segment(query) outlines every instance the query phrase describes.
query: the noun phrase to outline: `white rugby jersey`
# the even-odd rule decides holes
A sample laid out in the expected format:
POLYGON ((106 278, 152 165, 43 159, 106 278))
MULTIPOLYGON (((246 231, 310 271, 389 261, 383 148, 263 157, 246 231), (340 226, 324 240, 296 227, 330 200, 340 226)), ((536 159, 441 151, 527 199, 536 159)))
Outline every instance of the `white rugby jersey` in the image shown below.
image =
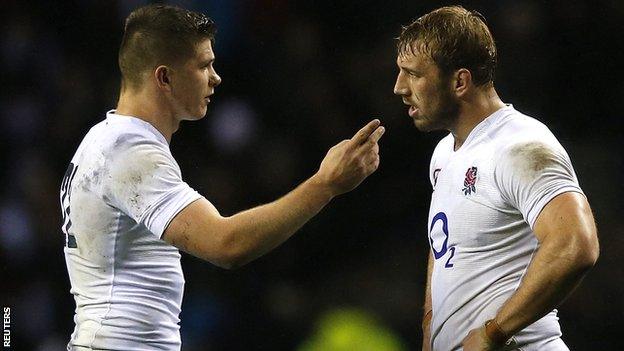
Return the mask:
POLYGON ((201 196, 182 181, 180 168, 172 156, 167 142, 163 135, 149 123, 134 117, 118 115, 110 110, 105 120, 92 127, 79 146, 67 170, 61 186, 61 203, 63 214, 63 231, 66 236, 65 257, 73 294, 76 302, 75 328, 67 349, 122 350, 179 350, 181 346, 178 323, 183 293, 184 281, 178 249, 161 240, 161 236, 168 224, 178 212, 201 196))
MULTIPOLYGON (((582 193, 567 153, 546 126, 534 119, 520 113, 509 105, 495 112, 475 127, 458 150, 454 152, 454 139, 451 133, 441 140, 433 153, 430 168, 430 178, 433 189, 428 225, 429 240, 435 260, 431 284, 432 304, 431 339, 432 349, 438 351, 461 350, 461 342, 470 330, 482 326, 489 319, 494 317, 501 306, 517 289, 538 246, 538 242, 532 230, 540 211, 556 195, 570 191, 582 193)), ((514 336, 510 349, 535 350, 568 350, 560 338, 561 333, 556 309, 514 336)))

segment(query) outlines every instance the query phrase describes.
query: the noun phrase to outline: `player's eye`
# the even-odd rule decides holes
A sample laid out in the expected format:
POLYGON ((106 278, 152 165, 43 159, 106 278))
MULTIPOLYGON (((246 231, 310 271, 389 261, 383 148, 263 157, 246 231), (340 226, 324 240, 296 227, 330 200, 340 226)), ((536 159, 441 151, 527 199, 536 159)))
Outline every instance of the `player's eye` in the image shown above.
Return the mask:
POLYGON ((404 68, 402 69, 408 76, 413 77, 418 77, 420 76, 417 72, 407 69, 404 68))

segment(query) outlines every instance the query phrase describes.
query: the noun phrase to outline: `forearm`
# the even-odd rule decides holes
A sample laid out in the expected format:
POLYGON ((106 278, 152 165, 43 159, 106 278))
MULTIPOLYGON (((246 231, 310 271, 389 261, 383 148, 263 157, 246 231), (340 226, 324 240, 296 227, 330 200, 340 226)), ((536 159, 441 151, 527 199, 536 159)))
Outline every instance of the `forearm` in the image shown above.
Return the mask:
POLYGON ((286 240, 315 215, 335 196, 352 190, 379 167, 379 147, 377 143, 385 131, 378 120, 373 120, 361 129, 350 139, 344 140, 330 149, 323 160, 317 173, 292 191, 276 201, 227 217, 221 216, 216 208, 206 199, 198 199, 181 210, 169 223, 163 234, 162 239, 180 249, 224 268, 234 268, 263 255, 286 240))
POLYGON ((511 298, 504 304, 496 315, 495 320, 505 334, 511 336, 542 317, 555 308, 573 291, 596 260, 588 256, 586 250, 575 242, 575 239, 558 236, 548 240, 544 240, 535 255, 520 286, 511 298))
POLYGON ((242 265, 259 257, 270 251, 290 237, 325 206, 330 202, 334 195, 328 186, 317 180, 315 175, 284 196, 275 201, 236 214, 226 219, 229 228, 226 241, 227 245, 238 259, 237 265, 242 265))
POLYGON ((427 274, 425 294, 425 298, 423 308, 424 308, 424 312, 425 314, 432 310, 431 291, 431 279, 433 268, 434 259, 432 254, 430 253, 429 258, 428 256, 427 270, 427 274))
POLYGON ((423 350, 430 350, 430 339, 431 337, 430 328, 432 316, 431 284, 431 278, 433 267, 433 263, 434 261, 431 252, 428 258, 427 271, 426 285, 425 290, 425 297, 423 307, 423 318, 422 322, 423 340, 423 350))

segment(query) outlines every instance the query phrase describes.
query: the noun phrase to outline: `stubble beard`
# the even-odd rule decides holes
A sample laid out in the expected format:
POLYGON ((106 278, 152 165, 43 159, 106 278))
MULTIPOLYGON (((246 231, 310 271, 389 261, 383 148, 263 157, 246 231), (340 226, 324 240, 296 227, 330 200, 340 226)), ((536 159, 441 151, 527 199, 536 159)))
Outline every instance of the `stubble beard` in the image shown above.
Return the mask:
POLYGON ((432 112, 420 120, 415 119, 414 122, 415 126, 422 132, 429 132, 439 130, 450 130, 457 120, 459 115, 459 103, 453 95, 448 91, 446 89, 440 88, 439 92, 440 92, 437 103, 432 112))

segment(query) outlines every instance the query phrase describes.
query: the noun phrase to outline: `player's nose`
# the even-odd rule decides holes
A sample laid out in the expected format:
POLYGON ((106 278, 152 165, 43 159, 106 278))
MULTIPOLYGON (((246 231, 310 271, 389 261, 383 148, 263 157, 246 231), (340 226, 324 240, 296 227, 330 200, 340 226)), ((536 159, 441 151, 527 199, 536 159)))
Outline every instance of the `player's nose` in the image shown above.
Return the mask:
POLYGON ((222 80, 220 76, 215 71, 211 76, 210 81, 210 85, 214 87, 215 87, 221 84, 222 80))
POLYGON ((407 86, 402 78, 400 72, 396 80, 393 90, 394 94, 397 95, 404 96, 409 95, 409 90, 407 86))

